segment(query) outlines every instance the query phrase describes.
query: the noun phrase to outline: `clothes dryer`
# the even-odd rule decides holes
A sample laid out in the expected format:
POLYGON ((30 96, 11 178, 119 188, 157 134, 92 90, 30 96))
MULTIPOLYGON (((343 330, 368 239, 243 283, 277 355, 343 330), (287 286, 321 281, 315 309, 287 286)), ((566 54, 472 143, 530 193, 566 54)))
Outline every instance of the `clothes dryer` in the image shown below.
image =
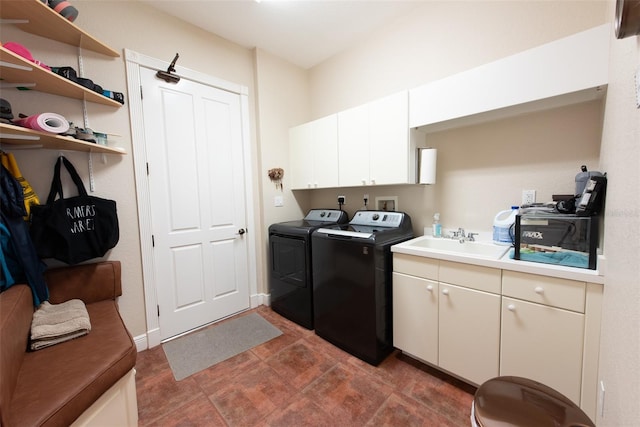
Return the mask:
POLYGON ((269 227, 270 266, 269 285, 271 306, 274 311, 308 329, 314 329, 313 317, 312 254, 311 233, 318 228, 335 224, 341 224, 349 222, 347 213, 341 210, 323 209, 311 209, 302 220, 292 221, 273 224, 269 227))

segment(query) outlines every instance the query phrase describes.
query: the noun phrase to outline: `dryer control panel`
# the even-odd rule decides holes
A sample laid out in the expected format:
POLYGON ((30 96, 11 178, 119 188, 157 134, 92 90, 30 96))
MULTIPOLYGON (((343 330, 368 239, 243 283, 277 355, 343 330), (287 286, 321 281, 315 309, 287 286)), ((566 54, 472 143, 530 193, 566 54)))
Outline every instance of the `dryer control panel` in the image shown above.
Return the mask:
POLYGON ((375 211, 357 211, 349 224, 352 225, 374 226, 381 227, 400 227, 405 214, 401 212, 375 211))

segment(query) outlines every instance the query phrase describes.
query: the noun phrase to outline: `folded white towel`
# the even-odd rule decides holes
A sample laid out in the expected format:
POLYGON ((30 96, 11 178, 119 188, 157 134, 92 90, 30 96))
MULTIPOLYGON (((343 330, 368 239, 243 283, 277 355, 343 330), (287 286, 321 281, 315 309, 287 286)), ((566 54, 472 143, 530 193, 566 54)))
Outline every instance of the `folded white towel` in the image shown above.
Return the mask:
POLYGON ((84 302, 78 299, 73 299, 60 304, 51 304, 47 301, 43 302, 33 315, 31 329, 31 349, 36 350, 76 338, 87 334, 91 329, 90 319, 84 302))

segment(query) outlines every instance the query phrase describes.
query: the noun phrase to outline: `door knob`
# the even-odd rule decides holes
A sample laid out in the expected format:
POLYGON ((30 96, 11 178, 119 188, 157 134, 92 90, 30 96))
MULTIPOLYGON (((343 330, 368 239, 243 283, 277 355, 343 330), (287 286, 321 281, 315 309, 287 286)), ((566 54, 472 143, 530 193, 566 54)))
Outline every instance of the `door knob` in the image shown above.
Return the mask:
POLYGON ((246 230, 243 228, 242 228, 238 230, 238 234, 241 235, 245 234, 246 230))
POLYGON ((433 286, 431 285, 427 285, 426 288, 427 291, 431 292, 433 290, 433 286))
POLYGON ((447 295, 449 294, 449 290, 447 289, 443 289, 442 292, 442 294, 447 295))
POLYGON ((516 307, 515 304, 509 304, 507 307, 508 310, 512 312, 515 312, 516 311, 516 307))

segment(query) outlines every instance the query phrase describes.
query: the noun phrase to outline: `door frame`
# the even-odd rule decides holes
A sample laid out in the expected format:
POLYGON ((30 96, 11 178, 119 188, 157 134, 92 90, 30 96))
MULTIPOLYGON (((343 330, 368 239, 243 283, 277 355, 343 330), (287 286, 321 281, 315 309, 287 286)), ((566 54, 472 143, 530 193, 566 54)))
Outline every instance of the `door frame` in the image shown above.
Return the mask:
MULTIPOLYGON (((131 96, 141 92, 140 68, 150 68, 156 70, 166 70, 170 64, 165 62, 128 49, 124 49, 125 66, 127 75, 127 83, 132 142, 137 204, 141 251, 146 320, 146 348, 151 348, 161 344, 153 251, 149 185, 147 177, 147 164, 146 143, 143 123, 142 100, 140 96, 131 96)), ((257 226, 253 200, 253 180, 252 157, 249 120, 248 87, 226 81, 209 75, 176 65, 176 74, 196 82, 240 95, 242 131, 243 159, 246 177, 245 184, 245 195, 247 232, 244 236, 247 240, 247 252, 250 305, 252 309, 260 304, 257 289, 257 250, 260 234, 257 226)))

